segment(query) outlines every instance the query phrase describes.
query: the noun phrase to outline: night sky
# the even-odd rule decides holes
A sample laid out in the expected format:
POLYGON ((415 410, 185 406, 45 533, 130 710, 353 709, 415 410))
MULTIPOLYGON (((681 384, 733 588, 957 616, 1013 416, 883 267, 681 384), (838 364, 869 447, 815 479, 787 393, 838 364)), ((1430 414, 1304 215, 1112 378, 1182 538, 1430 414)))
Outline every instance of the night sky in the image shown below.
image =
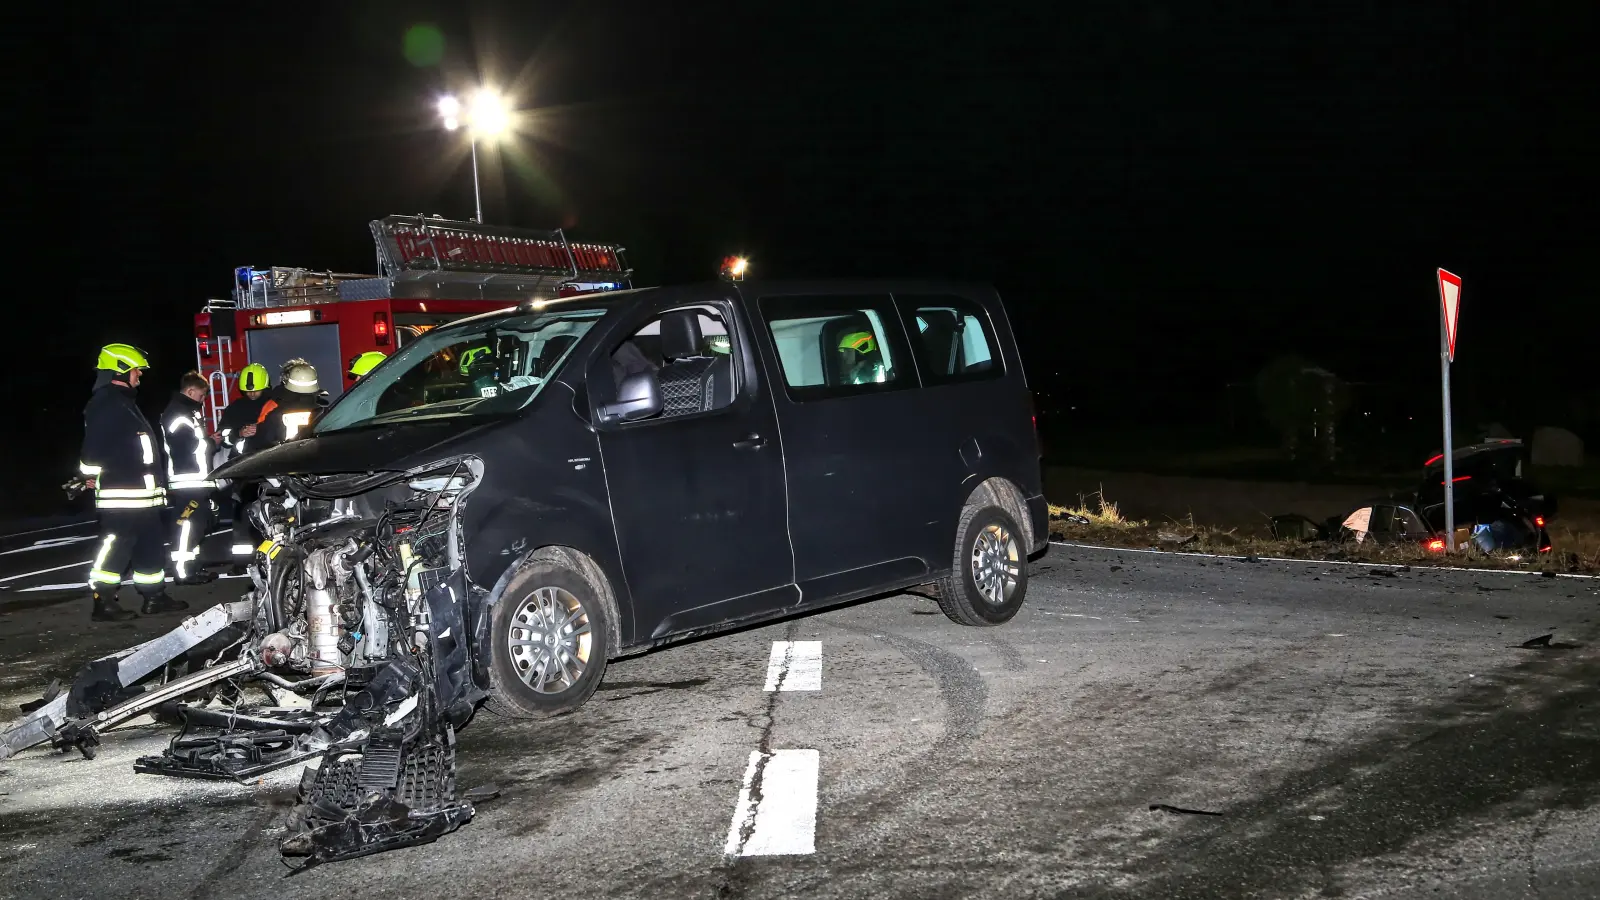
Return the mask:
MULTIPOLYGON (((29 344, 20 386, 39 434, 75 433, 97 344, 121 338, 155 354, 160 396, 193 359, 191 315, 243 265, 373 270, 367 221, 389 213, 473 214, 465 142, 438 127, 434 98, 487 80, 516 95, 527 124, 515 147, 484 157, 485 214, 492 223, 569 228, 574 237, 627 244, 641 285, 709 278, 724 253, 747 252, 761 276, 949 276, 994 282, 1013 310, 1030 372, 1105 421, 1192 415, 1227 382, 1246 380, 1275 353, 1296 350, 1352 380, 1387 383, 1437 415, 1437 266, 1465 277, 1457 391, 1491 415, 1516 402, 1542 402, 1553 420, 1580 394, 1594 402, 1596 113, 1595 3, 1515 4, 1519 12, 1475 13, 1490 4, 1360 3, 711 4, 678 2, 197 4, 180 16, 137 3, 75 13, 32 48, 37 89, 15 100, 32 146, 13 158, 13 187, 34 210, 20 246, 31 247, 8 305, 45 338, 29 344), (408 61, 406 32, 425 23, 443 34, 442 56, 414 33, 408 61)), ((65 479, 72 459, 37 461, 65 479)))

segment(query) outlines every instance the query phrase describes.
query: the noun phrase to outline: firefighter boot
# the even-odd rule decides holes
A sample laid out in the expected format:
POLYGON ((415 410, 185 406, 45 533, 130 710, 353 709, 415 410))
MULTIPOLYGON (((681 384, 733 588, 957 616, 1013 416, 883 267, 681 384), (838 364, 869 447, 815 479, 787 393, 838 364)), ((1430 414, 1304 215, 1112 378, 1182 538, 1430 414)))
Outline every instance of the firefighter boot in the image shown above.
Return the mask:
POLYGON ((144 615, 149 615, 186 610, 190 606, 187 602, 173 599, 163 590, 162 592, 145 598, 140 611, 144 615))
POLYGON ((96 590, 93 594, 93 609, 91 616, 92 621, 113 622, 130 620, 139 617, 133 611, 122 608, 118 602, 115 591, 106 593, 96 590))

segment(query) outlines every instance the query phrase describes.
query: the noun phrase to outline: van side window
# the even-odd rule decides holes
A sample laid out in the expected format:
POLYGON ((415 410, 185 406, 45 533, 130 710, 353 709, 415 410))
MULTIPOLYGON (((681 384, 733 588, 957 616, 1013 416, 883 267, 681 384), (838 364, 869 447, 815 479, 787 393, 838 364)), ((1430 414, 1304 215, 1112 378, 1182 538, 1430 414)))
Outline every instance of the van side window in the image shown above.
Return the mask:
POLYGON ((888 295, 867 296, 767 297, 760 299, 760 311, 776 348, 790 398, 799 401, 915 387, 900 325, 888 295))
POLYGON ((895 295, 916 350, 917 362, 925 384, 934 385, 1001 377, 1003 366, 986 312, 975 301, 952 295, 895 295))
POLYGON ((642 372, 655 372, 660 387, 664 409, 656 419, 710 412, 730 406, 735 394, 734 346, 723 312, 712 306, 696 306, 664 312, 633 332, 610 351, 613 380, 618 387, 624 377, 642 372))

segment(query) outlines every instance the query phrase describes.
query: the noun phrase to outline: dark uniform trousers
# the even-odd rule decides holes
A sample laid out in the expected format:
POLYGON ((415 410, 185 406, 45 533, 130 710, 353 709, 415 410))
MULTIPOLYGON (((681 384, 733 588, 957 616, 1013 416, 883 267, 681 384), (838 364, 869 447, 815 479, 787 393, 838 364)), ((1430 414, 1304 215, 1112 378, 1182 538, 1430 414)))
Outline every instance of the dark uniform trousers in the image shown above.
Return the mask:
POLYGON ((122 579, 122 573, 132 565, 132 579, 139 594, 147 598, 163 593, 166 572, 165 547, 162 508, 157 505, 141 508, 102 508, 98 510, 100 526, 100 545, 89 576, 91 588, 97 591, 107 588, 113 596, 122 579))

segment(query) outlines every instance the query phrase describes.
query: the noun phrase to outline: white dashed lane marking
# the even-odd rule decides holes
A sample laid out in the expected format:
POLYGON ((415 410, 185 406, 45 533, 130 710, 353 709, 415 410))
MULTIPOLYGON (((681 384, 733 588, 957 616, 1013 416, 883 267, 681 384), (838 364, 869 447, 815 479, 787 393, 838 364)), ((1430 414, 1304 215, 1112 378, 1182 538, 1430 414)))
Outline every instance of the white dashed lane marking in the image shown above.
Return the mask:
POLYGON ((765 691, 817 691, 821 689, 822 668, 821 641, 777 641, 773 643, 767 674, 765 691))
POLYGON ((801 855, 814 853, 818 801, 819 751, 811 749, 790 749, 751 753, 726 843, 725 853, 731 856, 801 855))

